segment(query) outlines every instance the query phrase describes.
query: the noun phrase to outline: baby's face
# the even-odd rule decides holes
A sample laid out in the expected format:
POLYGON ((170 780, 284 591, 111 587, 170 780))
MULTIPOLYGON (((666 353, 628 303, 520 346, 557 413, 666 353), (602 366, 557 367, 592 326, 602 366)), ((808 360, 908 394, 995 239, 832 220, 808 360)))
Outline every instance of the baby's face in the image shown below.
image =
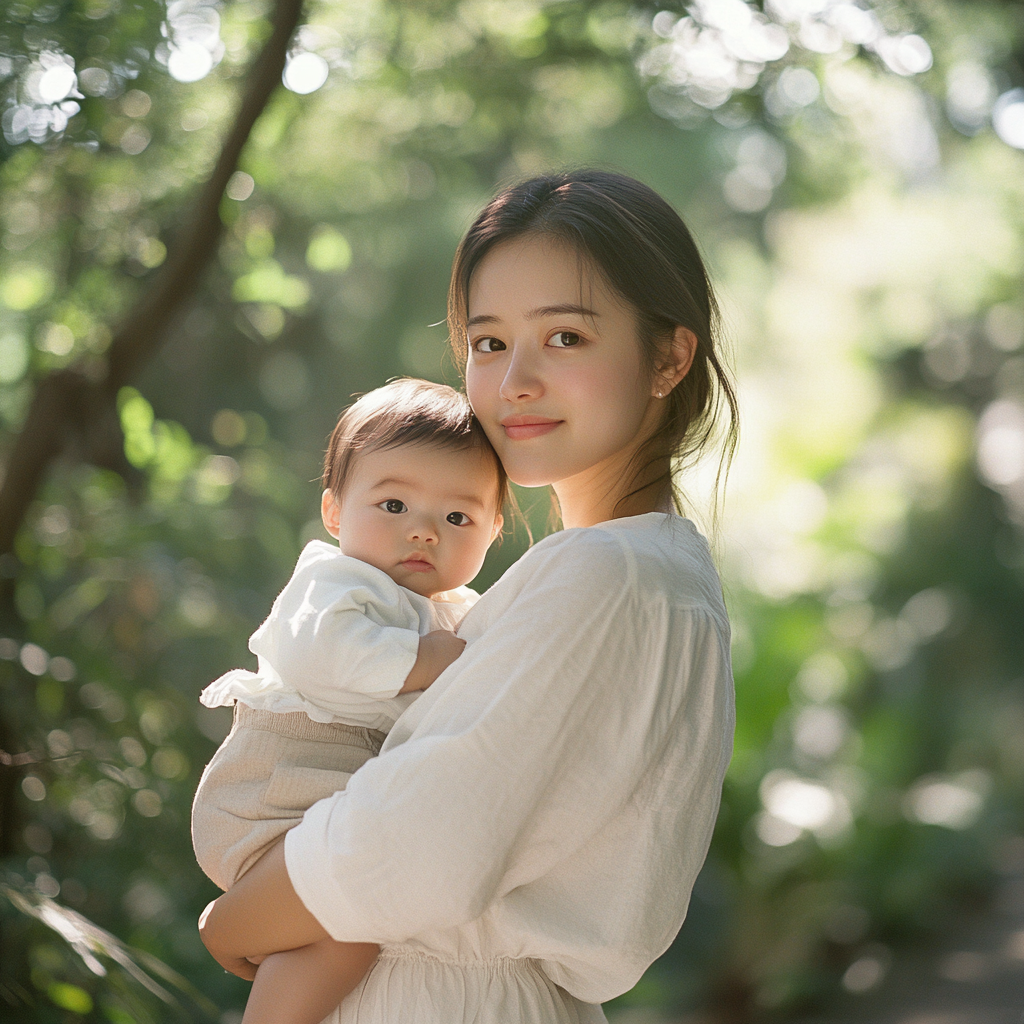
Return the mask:
POLYGON ((356 455, 338 502, 329 490, 323 494, 323 519, 328 532, 338 540, 342 553, 366 562, 387 573, 398 584, 427 598, 470 582, 480 570, 488 547, 501 528, 502 518, 497 507, 497 471, 492 457, 478 448, 455 451, 427 446, 407 446, 356 455))

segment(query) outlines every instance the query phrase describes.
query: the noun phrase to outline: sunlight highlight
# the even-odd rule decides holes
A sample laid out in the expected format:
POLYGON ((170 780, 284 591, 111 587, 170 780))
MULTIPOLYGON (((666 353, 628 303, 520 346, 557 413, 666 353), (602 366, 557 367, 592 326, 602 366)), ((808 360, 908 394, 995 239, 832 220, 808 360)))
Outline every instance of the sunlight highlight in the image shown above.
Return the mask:
POLYGON ((304 95, 315 92, 325 84, 329 75, 329 67, 326 61, 316 53, 304 52, 291 57, 285 67, 282 78, 284 85, 291 91, 297 94, 304 95))

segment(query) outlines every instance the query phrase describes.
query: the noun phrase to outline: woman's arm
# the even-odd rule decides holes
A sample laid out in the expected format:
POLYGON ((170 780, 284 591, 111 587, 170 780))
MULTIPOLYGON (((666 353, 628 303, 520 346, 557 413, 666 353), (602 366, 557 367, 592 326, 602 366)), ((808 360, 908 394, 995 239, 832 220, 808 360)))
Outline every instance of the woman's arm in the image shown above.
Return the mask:
POLYGON ((298 897, 290 881, 285 864, 283 840, 277 842, 229 891, 206 907, 199 921, 200 935, 209 952, 229 972, 251 981, 256 975, 256 965, 250 958, 259 959, 271 953, 297 948, 330 937, 298 897))
POLYGON ((685 849, 702 849, 716 811, 731 726, 731 685, 724 609, 711 610, 685 559, 648 551, 641 566, 632 548, 612 531, 569 531, 528 554, 484 599, 459 631, 469 640, 464 654, 398 722, 383 753, 360 768, 345 790, 312 806, 286 837, 286 862, 294 891, 335 940, 388 943, 474 920, 500 899, 527 899, 529 883, 546 876, 603 836, 610 823, 648 792, 652 779, 671 777, 675 794, 670 812, 689 821, 685 849))

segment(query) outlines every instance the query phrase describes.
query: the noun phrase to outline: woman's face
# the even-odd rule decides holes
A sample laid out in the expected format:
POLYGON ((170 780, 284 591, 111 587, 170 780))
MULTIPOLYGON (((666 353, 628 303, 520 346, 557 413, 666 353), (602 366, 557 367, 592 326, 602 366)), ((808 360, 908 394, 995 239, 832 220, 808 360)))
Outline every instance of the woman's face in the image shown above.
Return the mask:
POLYGON ((633 452, 654 427, 659 414, 651 376, 642 359, 633 309, 610 287, 603 274, 559 239, 545 234, 531 234, 496 245, 477 266, 469 286, 467 392, 472 406, 513 482, 525 486, 561 484, 557 491, 619 487, 633 452))

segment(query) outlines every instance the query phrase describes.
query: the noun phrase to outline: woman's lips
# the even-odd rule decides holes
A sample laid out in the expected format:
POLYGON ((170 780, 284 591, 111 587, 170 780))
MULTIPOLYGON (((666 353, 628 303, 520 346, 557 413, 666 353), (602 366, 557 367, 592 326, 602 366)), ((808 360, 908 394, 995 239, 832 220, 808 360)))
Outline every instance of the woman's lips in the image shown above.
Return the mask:
POLYGON ((550 432, 562 423, 563 421, 534 416, 513 416, 502 422, 502 426, 510 440, 519 440, 528 439, 544 435, 550 432))
POLYGON ((434 566, 430 563, 426 561, 418 559, 407 559, 400 564, 406 569, 413 572, 428 572, 433 570, 434 566))

